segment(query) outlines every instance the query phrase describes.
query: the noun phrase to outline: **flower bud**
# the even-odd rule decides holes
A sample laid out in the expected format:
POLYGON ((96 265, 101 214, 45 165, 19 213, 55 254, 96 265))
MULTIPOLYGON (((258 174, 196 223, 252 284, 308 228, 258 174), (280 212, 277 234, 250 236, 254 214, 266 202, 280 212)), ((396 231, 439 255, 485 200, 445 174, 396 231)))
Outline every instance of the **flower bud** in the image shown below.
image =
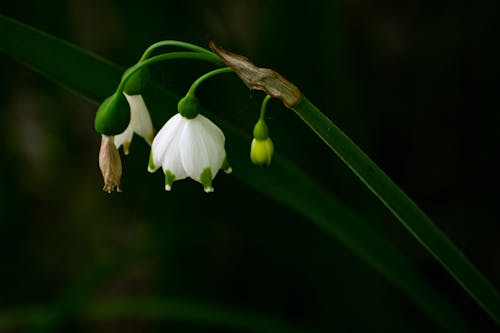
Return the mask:
POLYGON ((260 118, 254 127, 253 132, 254 138, 251 145, 251 150, 250 155, 252 163, 262 166, 268 166, 270 165, 274 150, 274 146, 272 141, 269 137, 269 131, 268 127, 263 118, 260 118))
POLYGON ((120 183, 122 172, 121 160, 117 149, 114 143, 114 137, 110 136, 102 135, 99 156, 99 165, 104 181, 104 185, 103 190, 109 193, 116 189, 117 192, 121 192, 120 183))
POLYGON ((250 155, 252 163, 262 166, 268 166, 270 165, 274 150, 274 146, 272 140, 268 137, 260 141, 257 137, 252 140, 251 149, 250 155))
POLYGON ((94 124, 97 132, 108 136, 116 135, 123 132, 127 127, 130 121, 130 110, 129 105, 123 93, 115 92, 112 96, 108 97, 100 106, 96 114, 94 124))

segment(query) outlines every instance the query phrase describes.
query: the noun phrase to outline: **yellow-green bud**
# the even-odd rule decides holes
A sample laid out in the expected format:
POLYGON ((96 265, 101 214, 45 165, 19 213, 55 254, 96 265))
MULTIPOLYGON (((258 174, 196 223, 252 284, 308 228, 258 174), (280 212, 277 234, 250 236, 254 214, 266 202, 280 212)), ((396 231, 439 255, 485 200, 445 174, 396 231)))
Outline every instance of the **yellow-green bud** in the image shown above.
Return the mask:
POLYGON ((273 141, 268 137, 262 140, 254 138, 251 145, 251 150, 250 155, 252 163, 262 166, 268 166, 270 165, 274 150, 273 141))
POLYGON ((129 105, 124 95, 120 92, 115 92, 112 96, 108 97, 100 106, 96 114, 94 124, 97 132, 108 136, 116 135, 122 133, 127 127, 130 121, 130 110, 129 105))
POLYGON ((184 97, 178 102, 178 111, 184 118, 191 119, 195 118, 199 113, 200 108, 198 99, 193 95, 188 94, 184 97))

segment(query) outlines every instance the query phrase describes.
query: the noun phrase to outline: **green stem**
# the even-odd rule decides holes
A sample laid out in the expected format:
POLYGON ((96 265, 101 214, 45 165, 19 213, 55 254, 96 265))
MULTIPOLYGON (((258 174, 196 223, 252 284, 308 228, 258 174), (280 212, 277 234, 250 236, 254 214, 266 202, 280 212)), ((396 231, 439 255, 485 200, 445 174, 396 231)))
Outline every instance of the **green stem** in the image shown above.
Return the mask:
POLYGON ((196 52, 200 52, 206 54, 215 55, 215 54, 208 50, 202 47, 186 42, 179 41, 173 40, 163 40, 165 41, 160 41, 155 43, 148 47, 141 57, 140 61, 142 61, 149 57, 154 50, 160 47, 169 46, 173 46, 187 49, 196 52))
POLYGON ((224 67, 222 68, 216 69, 206 73, 200 77, 195 81, 193 83, 189 89, 187 94, 186 96, 190 95, 194 97, 196 90, 200 84, 209 78, 221 74, 233 72, 233 69, 229 67, 224 67))
POLYGON ((155 63, 176 59, 193 59, 211 62, 217 64, 222 64, 221 60, 216 56, 212 54, 203 53, 195 52, 172 52, 152 57, 146 60, 140 62, 127 69, 122 77, 121 81, 117 89, 120 93, 123 89, 127 80, 137 71, 143 67, 148 66, 155 63))
POLYGON ((267 105, 269 101, 272 97, 270 95, 266 95, 263 100, 262 103, 260 113, 259 120, 265 121, 265 113, 267 106, 267 105))
POLYGON ((496 322, 500 325, 500 298, 496 289, 473 265, 463 254, 433 223, 426 215, 367 155, 309 101, 303 96, 297 105, 292 108, 313 130, 347 165, 361 180, 385 205, 410 232, 444 267, 496 322))

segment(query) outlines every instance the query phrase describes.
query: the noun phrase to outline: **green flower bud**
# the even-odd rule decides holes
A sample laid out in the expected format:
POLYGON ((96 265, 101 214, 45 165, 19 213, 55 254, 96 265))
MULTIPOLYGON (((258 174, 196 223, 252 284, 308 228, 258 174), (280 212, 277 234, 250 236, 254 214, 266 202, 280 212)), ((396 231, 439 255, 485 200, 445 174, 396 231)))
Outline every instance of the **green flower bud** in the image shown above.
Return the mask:
POLYGON ((122 93, 116 92, 111 96, 109 97, 102 103, 97 111, 95 118, 94 125, 97 132, 109 136, 116 135, 123 132, 128 126, 130 119, 130 110, 129 105, 125 97, 122 93))
POLYGON ((271 139, 268 137, 262 140, 254 138, 251 145, 251 150, 250 155, 252 163, 262 166, 268 166, 270 165, 274 150, 274 147, 271 139))
POLYGON ((198 99, 193 95, 188 94, 184 97, 178 102, 178 111, 184 118, 191 119, 195 118, 199 113, 200 108, 198 99))
POLYGON ((134 95, 141 94, 145 88, 150 78, 150 73, 147 67, 142 67, 142 68, 134 72, 130 78, 126 82, 123 91, 129 95, 134 95))

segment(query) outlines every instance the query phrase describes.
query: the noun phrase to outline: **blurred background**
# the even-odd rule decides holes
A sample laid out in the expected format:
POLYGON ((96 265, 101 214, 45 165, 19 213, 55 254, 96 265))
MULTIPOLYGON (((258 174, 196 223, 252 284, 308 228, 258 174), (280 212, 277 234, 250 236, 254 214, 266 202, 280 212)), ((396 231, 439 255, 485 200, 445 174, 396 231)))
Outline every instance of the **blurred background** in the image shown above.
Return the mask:
MULTIPOLYGON (((92 128, 96 105, 41 76, 0 53, 0 312, 38 305, 62 308, 59 318, 45 331, 78 332, 233 332, 226 328, 169 320, 125 320, 83 321, 72 318, 70 308, 77 308, 89 298, 147 298, 183 300, 242 309, 321 332, 395 331, 414 332, 441 330, 398 289, 335 239, 301 216, 237 180, 234 176, 221 174, 214 181, 215 193, 206 195, 195 181, 176 182, 171 193, 164 192, 161 171, 151 175, 146 172, 149 149, 141 138, 134 138, 130 155, 124 158, 123 193, 104 194, 97 160, 100 138, 92 128)), ((211 37, 226 49, 245 55, 258 65, 275 69, 292 82, 385 170, 494 284, 500 287, 500 267, 498 195, 496 190, 499 146, 498 133, 498 52, 497 2, 438 1, 424 0, 388 1, 350 0, 296 2, 283 0, 139 1, 94 0, 54 1, 1 1, 0 12, 80 46, 125 67, 134 64, 150 43, 165 39, 183 40, 206 46, 211 37)), ((494 323, 341 162, 294 114, 272 101, 269 111, 269 123, 277 154, 288 157, 387 237, 427 280, 459 308, 461 315, 481 332, 494 331, 494 323)), ((198 94, 202 104, 250 135, 264 94, 250 91, 234 77, 226 76, 210 80, 198 94)), ((154 80, 181 95, 195 78, 209 67, 201 63, 181 63, 157 67, 154 80)))

